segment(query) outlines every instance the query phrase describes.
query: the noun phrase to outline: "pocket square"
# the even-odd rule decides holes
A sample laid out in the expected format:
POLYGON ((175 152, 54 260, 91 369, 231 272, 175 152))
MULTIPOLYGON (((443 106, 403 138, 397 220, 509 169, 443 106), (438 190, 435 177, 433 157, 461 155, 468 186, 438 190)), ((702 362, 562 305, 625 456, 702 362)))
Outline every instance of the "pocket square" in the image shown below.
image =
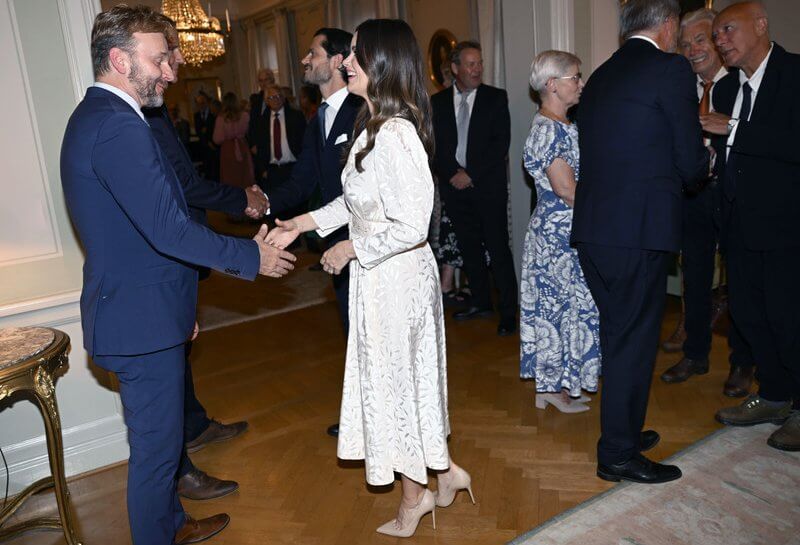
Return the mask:
POLYGON ((334 145, 338 145, 347 141, 349 136, 345 133, 343 133, 336 138, 335 143, 334 145))

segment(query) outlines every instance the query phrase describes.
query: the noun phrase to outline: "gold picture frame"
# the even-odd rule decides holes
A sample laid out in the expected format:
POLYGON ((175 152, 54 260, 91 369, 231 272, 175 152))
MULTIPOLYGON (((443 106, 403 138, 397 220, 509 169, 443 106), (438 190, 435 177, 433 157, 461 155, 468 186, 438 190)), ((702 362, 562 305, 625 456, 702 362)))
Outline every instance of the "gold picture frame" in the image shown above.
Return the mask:
POLYGON ((440 29, 435 31, 429 43, 427 56, 428 72, 432 84, 437 90, 441 90, 450 85, 452 78, 450 71, 450 63, 449 58, 450 54, 457 42, 455 35, 447 29, 440 29))

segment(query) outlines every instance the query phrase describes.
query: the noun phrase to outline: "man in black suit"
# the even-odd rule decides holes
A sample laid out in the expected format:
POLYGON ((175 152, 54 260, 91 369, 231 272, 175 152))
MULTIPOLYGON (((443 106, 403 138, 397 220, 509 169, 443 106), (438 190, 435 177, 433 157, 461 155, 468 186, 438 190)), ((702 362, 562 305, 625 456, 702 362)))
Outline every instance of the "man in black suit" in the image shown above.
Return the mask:
POLYGON ((195 132, 198 138, 199 158, 202 163, 204 176, 208 179, 215 180, 219 180, 219 151, 212 138, 216 120, 216 115, 211 111, 210 104, 210 99, 205 93, 201 92, 195 98, 195 102, 197 109, 194 115, 194 122, 195 132))
POLYGON ((507 159, 510 140, 510 117, 506 91, 482 83, 483 67, 480 44, 476 42, 460 42, 452 51, 450 65, 455 84, 431 97, 436 148, 434 166, 441 196, 453 225, 462 255, 472 294, 472 306, 453 315, 456 320, 467 320, 492 314, 486 251, 490 255, 492 273, 499 296, 498 303, 500 318, 498 334, 502 336, 510 335, 516 330, 517 286, 508 233, 508 192, 507 159))
MULTIPOLYGON (((352 137, 355 119, 364 102, 359 96, 348 94, 346 72, 341 69, 342 60, 349 56, 352 36, 349 32, 334 28, 322 28, 316 31, 307 54, 301 61, 304 67, 304 83, 318 85, 323 101, 315 114, 310 120, 304 137, 303 146, 289 180, 268 190, 270 213, 283 213, 307 201, 316 188, 320 189, 322 205, 328 204, 342 194, 341 175, 345 150, 352 137)), ((349 274, 346 267, 341 274, 331 276, 336 294, 340 315, 346 335, 349 326, 348 311, 349 274)), ((348 231, 345 226, 325 238, 330 246, 348 238, 348 231)), ((328 434, 338 436, 338 424, 328 428, 328 434)))
MULTIPOLYGON (((158 108, 144 108, 143 112, 161 151, 173 168, 181 185, 188 207, 189 216, 193 221, 207 226, 206 208, 237 215, 244 213, 255 219, 260 218, 266 210, 266 197, 256 185, 246 190, 199 178, 165 104, 158 108)), ((194 451, 208 443, 231 439, 246 430, 247 422, 224 424, 209 418, 205 409, 196 396, 189 356, 192 347, 189 341, 186 350, 184 384, 184 442, 194 451)), ((187 446, 184 445, 178 472, 178 494, 189 499, 200 500, 216 498, 229 494, 238 488, 238 483, 213 477, 195 467, 187 455, 187 446)), ((174 74, 173 84, 177 81, 179 68, 184 62, 179 46, 178 37, 171 19, 163 18, 173 31, 166 34, 170 55, 170 66, 174 74)), ((208 276, 208 269, 199 267, 201 279, 208 276)))
MULTIPOLYGON (((681 262, 683 277, 683 300, 685 321, 679 326, 686 334, 681 347, 684 356, 660 376, 663 381, 669 383, 683 382, 695 374, 708 373, 712 334, 712 288, 716 252, 721 233, 720 205, 722 188, 713 175, 684 190, 681 262)), ((715 11, 703 8, 687 14, 681 19, 679 45, 680 52, 689 60, 697 78, 697 89, 700 115, 709 113, 715 86, 728 72, 714 46, 711 34, 715 11)), ((731 323, 728 334, 730 350, 730 370, 722 392, 729 397, 743 397, 749 393, 753 376, 753 359, 750 349, 735 324, 731 323)))
POLYGON ((715 135, 717 173, 723 184, 723 211, 728 223, 725 239, 729 278, 729 300, 732 317, 752 349, 757 363, 756 375, 760 391, 740 405, 718 411, 717 418, 723 424, 744 426, 767 422, 784 424, 767 439, 770 446, 783 450, 800 451, 800 413, 792 411, 792 402, 800 409, 800 296, 796 278, 800 265, 800 156, 797 145, 800 128, 800 56, 786 52, 781 46, 770 41, 767 11, 760 2, 741 2, 728 7, 717 16, 713 25, 714 41, 727 65, 740 69, 718 83, 714 97, 715 112, 702 117, 703 129, 715 135))
POLYGON ((277 84, 264 86, 264 92, 251 96, 251 107, 247 138, 254 158, 256 180, 263 189, 274 186, 288 179, 300 153, 306 126, 306 122, 303 114, 287 105, 283 92, 277 84))
POLYGON ((708 153, 703 145, 697 109, 696 79, 686 58, 672 53, 676 47, 680 8, 677 0, 629 0, 621 9, 620 22, 623 45, 594 72, 583 91, 579 113, 580 141, 580 179, 576 192, 572 235, 586 279, 600 313, 603 389, 601 403, 601 435, 598 445, 598 476, 606 480, 660 483, 681 477, 679 468, 652 462, 640 453, 657 443, 659 436, 655 431, 642 432, 666 295, 665 289, 670 253, 679 251, 681 234, 681 186, 693 183, 708 173, 708 153))

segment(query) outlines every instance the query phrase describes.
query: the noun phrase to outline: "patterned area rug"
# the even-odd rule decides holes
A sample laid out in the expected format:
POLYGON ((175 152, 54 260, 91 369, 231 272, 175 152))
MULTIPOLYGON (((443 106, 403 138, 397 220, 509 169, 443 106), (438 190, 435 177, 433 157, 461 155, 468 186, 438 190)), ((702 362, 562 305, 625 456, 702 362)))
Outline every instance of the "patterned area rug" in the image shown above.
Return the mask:
POLYGON ((670 483, 650 486, 624 483, 560 515, 512 541, 508 545, 610 545, 781 545, 800 544, 800 453, 778 451, 767 446, 766 439, 777 427, 768 424, 747 428, 724 428, 671 458, 683 470, 683 478, 670 483))

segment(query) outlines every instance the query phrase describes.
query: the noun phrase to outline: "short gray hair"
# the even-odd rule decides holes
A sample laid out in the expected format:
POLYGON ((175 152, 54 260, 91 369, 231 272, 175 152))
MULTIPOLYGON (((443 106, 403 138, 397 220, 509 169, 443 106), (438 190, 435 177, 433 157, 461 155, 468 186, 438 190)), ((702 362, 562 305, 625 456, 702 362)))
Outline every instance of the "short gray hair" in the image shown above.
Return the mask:
POLYGON ((678 19, 680 14, 680 6, 678 0, 628 0, 622 7, 620 13, 620 34, 623 39, 627 39, 638 31, 654 30, 671 17, 678 19))
POLYGON ((580 58, 573 54, 568 52, 555 50, 548 50, 537 54, 531 65, 530 71, 529 82, 531 87, 534 91, 541 92, 551 78, 556 78, 564 76, 569 69, 574 66, 580 66, 581 62, 580 58))
POLYGON ((715 10, 706 8, 702 8, 688 13, 683 16, 680 23, 680 28, 682 29, 687 26, 693 24, 703 21, 713 22, 717 14, 715 10))

